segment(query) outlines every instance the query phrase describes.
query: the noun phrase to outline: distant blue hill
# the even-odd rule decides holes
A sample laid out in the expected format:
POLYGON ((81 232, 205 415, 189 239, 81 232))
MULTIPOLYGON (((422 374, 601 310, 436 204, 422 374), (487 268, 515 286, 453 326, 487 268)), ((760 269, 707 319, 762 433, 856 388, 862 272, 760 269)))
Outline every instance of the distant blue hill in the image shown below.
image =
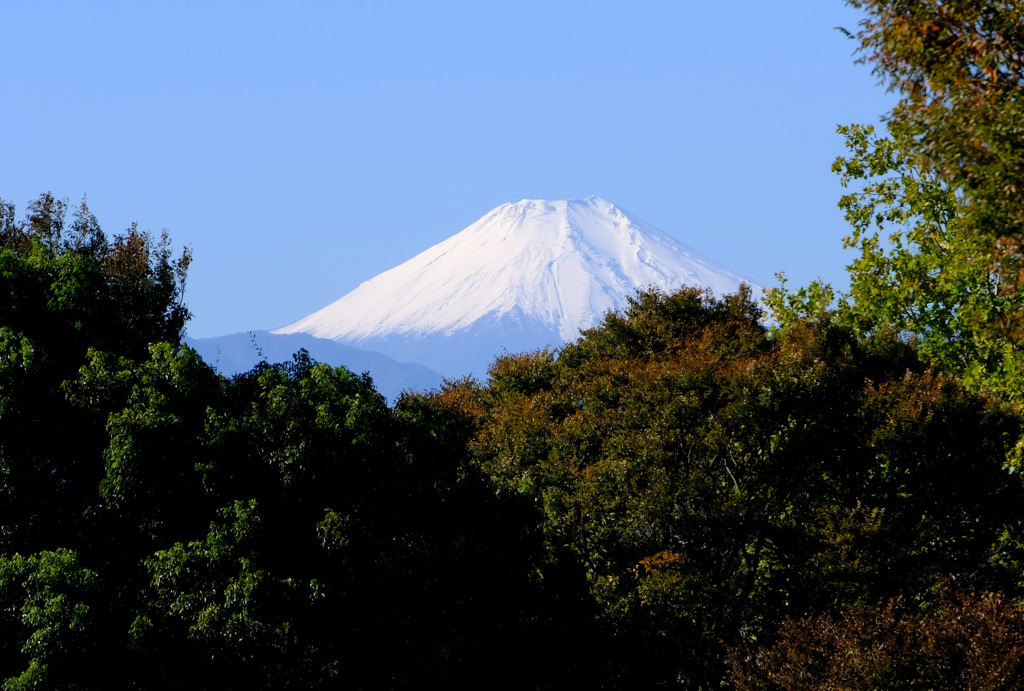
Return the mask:
POLYGON ((357 374, 369 372, 377 390, 393 403, 403 390, 423 391, 436 388, 441 384, 442 376, 429 368, 415 363, 401 363, 380 353, 362 350, 327 339, 317 338, 304 333, 288 334, 273 334, 264 330, 207 338, 184 337, 185 343, 197 351, 204 361, 226 376, 248 371, 263 360, 274 363, 290 361, 295 353, 304 348, 313 360, 334 366, 343 366, 357 374))

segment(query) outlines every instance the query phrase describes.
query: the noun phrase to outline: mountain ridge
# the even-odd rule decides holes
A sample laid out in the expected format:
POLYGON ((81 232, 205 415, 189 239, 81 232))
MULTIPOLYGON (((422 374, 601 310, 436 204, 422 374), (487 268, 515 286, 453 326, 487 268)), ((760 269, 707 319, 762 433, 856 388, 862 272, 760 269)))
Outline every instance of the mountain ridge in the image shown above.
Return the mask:
POLYGON ((197 351, 206 363, 228 376, 248 371, 261 361, 276 363, 289 361, 301 349, 305 349, 313 360, 336 366, 343 366, 357 374, 370 372, 375 388, 391 402, 396 401, 403 391, 422 391, 438 387, 442 381, 442 375, 426 366, 411 362, 399 362, 380 353, 360 349, 328 339, 321 339, 305 334, 272 334, 264 330, 258 330, 207 338, 184 337, 185 344, 197 351))

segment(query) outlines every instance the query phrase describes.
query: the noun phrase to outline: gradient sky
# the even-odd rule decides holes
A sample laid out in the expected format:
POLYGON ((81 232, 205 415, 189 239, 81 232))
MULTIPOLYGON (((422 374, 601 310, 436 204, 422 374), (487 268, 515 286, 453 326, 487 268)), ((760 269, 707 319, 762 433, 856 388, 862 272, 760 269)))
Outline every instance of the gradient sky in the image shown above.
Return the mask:
POLYGON ((829 166, 843 150, 837 123, 877 123, 895 101, 863 65, 854 65, 854 43, 833 27, 855 29, 860 16, 838 0, 601 1, 263 2, 60 2, 13 0, 0 7, 5 105, 0 111, 0 196, 20 209, 47 189, 75 205, 84 196, 109 235, 135 222, 152 232, 167 228, 177 246, 189 245, 195 256, 185 297, 194 314, 188 334, 201 337, 286 325, 332 302, 363 282, 462 229, 494 207, 518 199, 604 197, 756 283, 773 286, 778 270, 800 285, 818 276, 844 287, 849 254, 840 247, 847 228, 835 204, 843 191, 829 166))

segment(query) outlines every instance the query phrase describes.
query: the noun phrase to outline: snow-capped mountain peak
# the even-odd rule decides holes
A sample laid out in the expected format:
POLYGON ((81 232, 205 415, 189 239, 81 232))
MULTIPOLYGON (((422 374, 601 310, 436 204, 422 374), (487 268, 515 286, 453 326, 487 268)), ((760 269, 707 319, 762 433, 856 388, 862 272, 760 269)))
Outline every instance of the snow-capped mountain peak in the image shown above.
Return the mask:
POLYGON ((419 361, 446 373, 465 374, 469 368, 459 368, 460 358, 451 347, 433 345, 446 338, 450 346, 457 340, 488 348, 487 361, 501 350, 557 346, 598 322, 607 311, 622 309, 638 288, 657 286, 671 291, 684 285, 707 287, 717 294, 735 291, 743 280, 660 231, 597 196, 581 200, 524 200, 499 206, 462 231, 396 267, 368 280, 334 303, 275 333, 306 333, 380 351, 399 359, 419 361), (437 349, 445 362, 418 357, 437 349))

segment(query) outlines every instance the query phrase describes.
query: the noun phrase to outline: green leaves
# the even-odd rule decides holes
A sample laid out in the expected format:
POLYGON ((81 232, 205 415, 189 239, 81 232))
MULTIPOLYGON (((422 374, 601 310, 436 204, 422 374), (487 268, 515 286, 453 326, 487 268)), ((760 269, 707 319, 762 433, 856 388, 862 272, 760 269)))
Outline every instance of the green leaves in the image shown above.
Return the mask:
POLYGON ((20 657, 3 657, 0 672, 4 691, 44 687, 51 688, 76 688, 78 683, 94 676, 88 662, 89 653, 95 646, 92 625, 92 610, 98 603, 101 582, 93 571, 80 565, 77 553, 66 549, 52 550, 27 556, 0 556, 0 640, 8 651, 20 645, 20 657))
POLYGON ((876 137, 871 126, 840 127, 850 155, 838 158, 833 167, 845 187, 855 187, 839 201, 852 230, 843 245, 860 253, 847 268, 851 279, 849 292, 836 297, 830 286, 819 283, 788 292, 784 280, 779 288, 769 291, 767 301, 779 326, 784 329, 802 318, 831 319, 850 328, 862 337, 887 328, 912 341, 924 362, 957 375, 974 391, 986 390, 1006 400, 1024 403, 1024 352, 1003 335, 1002 326, 1010 323, 1024 306, 1024 295, 1008 293, 991 267, 988 244, 964 223, 965 199, 940 176, 935 168, 922 165, 905 135, 891 128, 889 138, 876 137))
POLYGON ((152 577, 152 590, 157 608, 188 625, 189 635, 225 650, 233 649, 239 655, 245 656, 253 653, 267 629, 273 629, 274 622, 264 622, 258 609, 265 600, 267 587, 273 588, 266 572, 256 567, 254 548, 259 542, 261 521, 256 500, 238 501, 218 512, 220 519, 212 524, 205 540, 174 544, 146 561, 152 577))
MULTIPOLYGON (((847 0, 849 4, 866 12, 857 34, 863 61, 872 64, 881 81, 900 94, 901 100, 889 118, 890 130, 904 140, 904 152, 960 196, 963 230, 986 256, 994 255, 1001 280, 1013 293, 1021 282, 1018 273, 1024 236, 1024 213, 1018 200, 1024 188, 1024 99, 1020 98, 1024 75, 1024 9, 1017 3, 1006 0, 961 0, 939 3, 922 0, 847 0)), ((1007 334, 1019 327, 1020 311, 1013 313, 1015 326, 1006 325, 1007 334)))
POLYGON ((611 669, 645 670, 649 684, 668 679, 711 688, 726 677, 723 645, 770 640, 784 618, 830 610, 839 604, 926 593, 939 575, 958 572, 1005 583, 1016 582, 1011 569, 991 565, 992 548, 1006 529, 1018 530, 1012 503, 1022 498, 1019 484, 1007 481, 1003 465, 1020 423, 1002 404, 967 393, 956 380, 925 371, 914 350, 883 325, 860 337, 823 308, 828 291, 820 286, 803 295, 816 305, 770 333, 757 322, 758 311, 745 294, 718 300, 694 290, 638 295, 625 315, 613 315, 564 349, 554 361, 542 354, 511 356, 495 361, 491 383, 477 394, 484 407, 474 448, 478 461, 501 488, 535 503, 543 511, 543 532, 553 559, 540 572, 571 559, 585 576, 599 626, 614 632, 615 647, 630 658, 609 657, 611 669))

